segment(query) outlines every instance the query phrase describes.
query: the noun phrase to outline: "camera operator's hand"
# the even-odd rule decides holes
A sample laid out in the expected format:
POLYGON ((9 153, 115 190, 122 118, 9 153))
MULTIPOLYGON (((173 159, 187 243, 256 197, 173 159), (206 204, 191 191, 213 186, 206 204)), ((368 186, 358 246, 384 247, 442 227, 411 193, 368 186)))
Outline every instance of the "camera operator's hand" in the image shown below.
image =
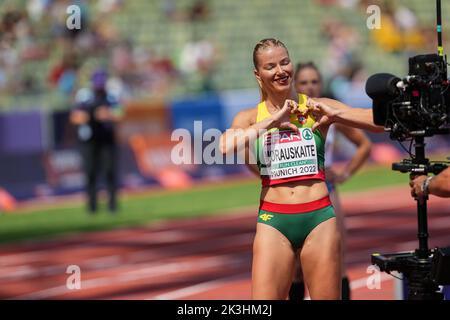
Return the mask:
POLYGON ((449 167, 437 175, 428 177, 424 175, 414 177, 410 182, 411 190, 411 194, 416 197, 420 199, 425 195, 431 194, 440 197, 450 197, 450 167, 449 167))
POLYGON ((426 196, 428 195, 428 190, 424 190, 424 182, 429 178, 425 175, 419 175, 421 176, 416 176, 412 178, 409 184, 410 184, 411 188, 411 196, 417 199, 421 200, 426 196))

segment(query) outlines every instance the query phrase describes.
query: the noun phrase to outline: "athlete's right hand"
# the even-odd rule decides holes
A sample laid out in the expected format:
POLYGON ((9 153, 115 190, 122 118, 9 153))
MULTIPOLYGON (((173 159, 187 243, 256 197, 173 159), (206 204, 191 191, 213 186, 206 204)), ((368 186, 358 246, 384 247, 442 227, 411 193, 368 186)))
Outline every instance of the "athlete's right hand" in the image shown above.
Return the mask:
POLYGON ((89 114, 86 112, 82 110, 73 110, 71 113, 70 118, 71 122, 76 125, 81 125, 86 124, 89 120, 89 114))
POLYGON ((290 122, 290 115, 293 113, 298 112, 298 104, 293 100, 288 100, 290 99, 286 100, 282 108, 276 113, 272 115, 273 125, 272 123, 271 128, 289 129, 295 132, 299 132, 299 130, 297 126, 290 122))

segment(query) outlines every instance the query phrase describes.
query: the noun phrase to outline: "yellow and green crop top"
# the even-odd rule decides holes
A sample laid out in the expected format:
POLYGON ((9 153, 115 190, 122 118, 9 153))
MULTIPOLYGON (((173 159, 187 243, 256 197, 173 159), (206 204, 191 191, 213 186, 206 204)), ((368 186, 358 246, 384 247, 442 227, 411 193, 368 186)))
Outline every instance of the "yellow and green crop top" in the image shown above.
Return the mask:
MULTIPOLYGON (((259 136, 255 143, 257 161, 261 176, 263 186, 269 186, 294 181, 314 179, 325 180, 324 167, 325 140, 319 130, 312 131, 311 129, 316 120, 310 114, 306 117, 296 114, 291 114, 290 122, 296 125, 299 129, 298 133, 291 130, 274 128, 259 136)), ((271 116, 267 108, 265 100, 258 105, 256 122, 260 122, 271 116)), ((299 94, 299 110, 306 110, 307 95, 299 94)))

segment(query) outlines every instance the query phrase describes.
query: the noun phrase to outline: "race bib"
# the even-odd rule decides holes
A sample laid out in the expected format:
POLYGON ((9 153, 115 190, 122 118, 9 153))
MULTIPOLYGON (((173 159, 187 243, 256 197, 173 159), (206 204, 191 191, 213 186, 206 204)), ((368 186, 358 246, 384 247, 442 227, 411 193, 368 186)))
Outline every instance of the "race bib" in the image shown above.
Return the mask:
POLYGON ((291 131, 280 131, 270 132, 265 135, 263 139, 264 166, 262 168, 262 174, 270 177, 270 179, 280 179, 306 175, 317 174, 318 172, 317 150, 313 132, 308 128, 301 128, 299 133, 291 131))

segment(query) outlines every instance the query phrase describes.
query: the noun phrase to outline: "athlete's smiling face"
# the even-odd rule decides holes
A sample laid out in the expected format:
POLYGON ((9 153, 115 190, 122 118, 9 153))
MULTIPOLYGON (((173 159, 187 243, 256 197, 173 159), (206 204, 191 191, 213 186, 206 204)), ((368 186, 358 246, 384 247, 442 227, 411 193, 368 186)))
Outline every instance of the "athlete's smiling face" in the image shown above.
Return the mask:
POLYGON ((265 92, 271 92, 275 94, 279 93, 283 93, 290 90, 293 74, 293 66, 286 49, 281 46, 269 46, 269 47, 259 50, 257 54, 257 68, 253 71, 258 82, 265 92))

